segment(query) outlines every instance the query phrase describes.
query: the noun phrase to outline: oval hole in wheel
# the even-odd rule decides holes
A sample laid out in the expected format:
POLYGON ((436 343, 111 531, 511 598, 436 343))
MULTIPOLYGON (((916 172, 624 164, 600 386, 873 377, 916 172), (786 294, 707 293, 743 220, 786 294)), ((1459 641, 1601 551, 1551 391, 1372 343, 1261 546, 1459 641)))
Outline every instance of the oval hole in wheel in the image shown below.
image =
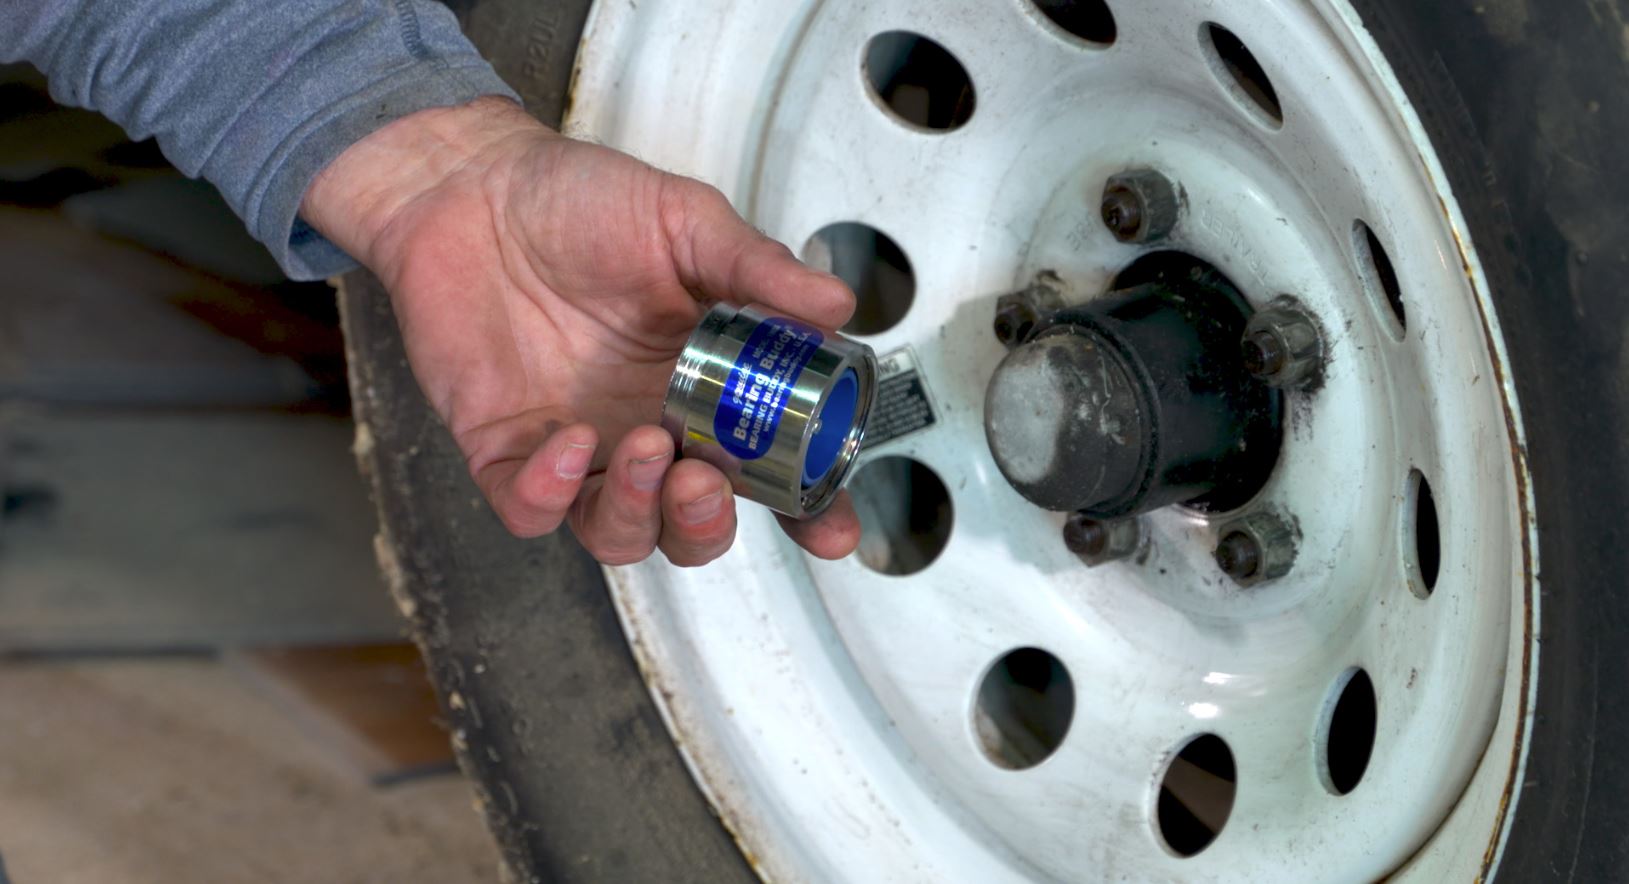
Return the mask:
POLYGON ((873 37, 867 46, 864 58, 864 73, 873 95, 896 119, 924 130, 946 132, 958 129, 972 118, 976 102, 974 86, 966 69, 944 46, 922 35, 904 31, 889 31, 873 37))
POLYGON ((802 259, 811 266, 838 276, 856 293, 856 311, 842 331, 859 335, 877 334, 892 328, 904 318, 913 303, 916 285, 911 263, 897 242, 877 229, 858 222, 841 222, 826 226, 812 236, 802 249, 802 259))
POLYGON ((1104 45, 1112 44, 1117 36, 1117 27, 1112 13, 1105 0, 1033 0, 1035 6, 1053 23, 1076 38, 1091 44, 1104 45))
POLYGON ((1208 847, 1221 832, 1231 814, 1236 790, 1236 769, 1231 750, 1221 738, 1213 734, 1203 734, 1189 741, 1171 762, 1162 778, 1156 808, 1159 835, 1164 845, 1180 858, 1194 856, 1208 847))
POLYGON ((1202 42, 1207 59, 1216 78, 1245 109, 1251 110, 1260 122, 1274 129, 1282 127, 1284 120, 1282 107, 1276 89, 1258 60, 1241 39, 1228 29, 1215 23, 1206 23, 1202 29, 1202 42))
POLYGON ((1411 589, 1421 598, 1427 598, 1434 592, 1440 573, 1442 555, 1439 517, 1430 483, 1418 469, 1411 473, 1409 494, 1405 499, 1412 501, 1412 511, 1408 513, 1405 522, 1412 537, 1413 558, 1411 564, 1417 580, 1410 580, 1411 589))
POLYGON ((1372 680, 1362 668, 1348 671, 1336 684, 1335 697, 1321 730, 1320 779, 1332 794, 1345 795, 1357 788, 1369 764, 1376 736, 1377 716, 1377 702, 1372 680))
POLYGON ((1032 767, 1042 762, 1058 748, 1070 728, 1075 708, 1075 691, 1072 678, 1060 660, 1048 651, 1026 646, 1009 652, 993 664, 981 680, 976 703, 974 729, 981 747, 989 759, 1000 767, 1017 770, 1032 767))
POLYGON ((1354 225, 1354 247, 1361 265, 1360 269, 1366 284, 1376 298, 1383 299, 1396 323, 1393 329, 1394 337, 1400 339, 1407 326, 1405 306, 1401 289, 1401 283, 1386 249, 1378 236, 1368 224, 1360 220, 1354 225))
POLYGON ((848 487, 863 528, 858 555, 865 565, 880 573, 898 576, 914 574, 928 567, 942 552, 950 537, 953 521, 953 506, 947 489, 934 471, 912 458, 895 456, 881 458, 862 464, 848 487))

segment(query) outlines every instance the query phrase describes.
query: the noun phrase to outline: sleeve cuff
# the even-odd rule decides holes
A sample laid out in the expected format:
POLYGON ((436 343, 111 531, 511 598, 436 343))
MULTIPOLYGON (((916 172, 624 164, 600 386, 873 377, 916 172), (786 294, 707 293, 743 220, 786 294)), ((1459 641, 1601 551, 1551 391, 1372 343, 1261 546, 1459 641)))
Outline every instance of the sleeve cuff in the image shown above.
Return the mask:
POLYGON ((357 268, 358 263, 298 217, 301 201, 314 178, 351 145, 393 121, 427 108, 457 106, 485 96, 503 96, 520 103, 518 95, 485 63, 449 68, 444 61, 424 60, 413 65, 334 106, 301 126, 272 158, 273 171, 262 178, 263 186, 250 195, 245 214, 252 234, 267 245, 284 272, 296 280, 318 280, 357 268))

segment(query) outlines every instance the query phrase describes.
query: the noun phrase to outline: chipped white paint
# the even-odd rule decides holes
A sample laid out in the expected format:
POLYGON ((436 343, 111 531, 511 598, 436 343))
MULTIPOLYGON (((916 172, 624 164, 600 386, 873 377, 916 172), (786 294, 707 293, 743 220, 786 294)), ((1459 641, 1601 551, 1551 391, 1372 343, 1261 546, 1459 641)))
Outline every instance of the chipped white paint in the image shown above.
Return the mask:
POLYGON ((913 260, 919 295, 904 323, 869 341, 882 352, 910 344, 935 393, 940 422, 873 452, 918 458, 943 478, 955 501, 956 525, 946 550, 927 570, 903 579, 803 557, 762 512, 744 510, 737 548, 713 566, 684 572, 655 563, 610 572, 615 599, 654 694, 701 784, 765 875, 777 881, 1369 880, 1398 869, 1414 881, 1474 878, 1496 846, 1530 708, 1533 672, 1521 666, 1537 623, 1531 511, 1506 414, 1518 417, 1478 262, 1455 243, 1465 225, 1413 112, 1350 8, 1331 0, 1221 4, 1188 0, 1113 1, 1120 37, 1111 49, 1084 48, 1021 0, 941 0, 928 17, 902 3, 646 0, 599 3, 583 45, 571 129, 719 185, 753 222, 796 248, 829 222, 859 220, 885 230, 913 260), (1259 302, 1292 291, 1334 330, 1327 384, 1314 400, 1294 402, 1283 457, 1263 499, 1295 514, 1305 538, 1291 576, 1248 593, 1233 588, 1208 559, 1216 525, 1189 512, 1166 510, 1147 520, 1154 555, 1144 564, 1082 569, 1058 542, 1060 518, 1031 508, 1002 481, 983 442, 984 387, 1003 352, 989 331, 995 296, 1053 269, 1077 297, 1094 293, 1134 255, 1092 220, 1102 180, 1132 163, 1159 167, 1184 185, 1190 211, 1175 243, 1216 263, 1259 302), (1075 720, 1058 752, 1029 771, 999 769, 979 751, 971 713, 980 674, 1008 649, 1043 646, 1067 664, 1078 690, 1075 720), (877 109, 859 71, 867 38, 902 27, 944 44, 969 70, 979 94, 972 121, 948 136, 905 128, 877 109), (1229 826, 1200 856, 1180 861, 1160 847, 1152 821, 1157 774, 1175 746, 1202 731, 1226 738, 1239 765, 1239 791, 1229 826), (1380 734, 1367 775, 1351 796, 1334 797, 1321 785, 1314 743, 1332 686, 1354 664, 1368 670, 1379 694, 1380 734), (1197 35, 1207 19, 1238 33, 1271 73, 1285 112, 1282 131, 1259 126, 1217 81, 1197 35), (1411 468, 1429 476, 1443 521, 1443 576, 1429 600, 1412 595, 1404 503, 1411 468), (1350 231, 1360 217, 1383 237, 1406 289, 1408 335, 1393 338, 1383 299, 1367 291, 1350 231))

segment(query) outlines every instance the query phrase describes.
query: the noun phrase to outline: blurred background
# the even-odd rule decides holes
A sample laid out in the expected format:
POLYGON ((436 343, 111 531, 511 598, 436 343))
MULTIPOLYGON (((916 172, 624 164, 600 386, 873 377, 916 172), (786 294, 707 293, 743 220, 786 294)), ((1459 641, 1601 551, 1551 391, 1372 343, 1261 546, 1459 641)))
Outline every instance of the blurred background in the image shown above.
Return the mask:
POLYGON ((0 712, 0 882, 485 881, 497 879, 496 855, 455 766, 422 668, 377 573, 371 546, 376 518, 353 459, 342 340, 330 286, 287 281, 210 185, 180 176, 150 141, 134 143, 97 114, 56 106, 31 67, 0 67, 0 712))

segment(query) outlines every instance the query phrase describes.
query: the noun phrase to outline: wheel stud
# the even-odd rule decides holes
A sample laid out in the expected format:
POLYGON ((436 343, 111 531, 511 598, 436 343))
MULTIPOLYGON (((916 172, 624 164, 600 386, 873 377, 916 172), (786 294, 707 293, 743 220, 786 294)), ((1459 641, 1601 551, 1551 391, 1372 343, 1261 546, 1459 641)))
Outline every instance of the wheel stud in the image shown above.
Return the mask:
POLYGON ((1287 361, 1287 355, 1280 337, 1265 331, 1259 331, 1246 336, 1240 346, 1246 370, 1259 379, 1267 380, 1281 374, 1287 361))
POLYGON ((1163 175, 1150 169, 1138 169, 1117 174, 1109 179, 1103 192, 1100 209, 1102 222, 1120 242, 1142 244, 1158 242, 1169 236, 1176 226, 1180 211, 1180 202, 1175 186, 1163 175))
POLYGON ((1242 582, 1250 580, 1259 572, 1261 560, 1261 549, 1253 537, 1241 531, 1234 531, 1223 537, 1219 543, 1215 552, 1216 561, 1223 571, 1235 580, 1242 582))
POLYGON ((1219 531, 1219 540, 1214 552, 1214 558, 1219 568, 1240 586, 1249 587, 1284 576, 1293 564, 1296 553, 1294 532, 1283 519, 1272 513, 1260 512, 1224 524, 1219 531))
POLYGON ((1143 542, 1140 521, 1134 518, 1105 521, 1094 519, 1077 511, 1067 518, 1062 532, 1065 545, 1091 567, 1131 557, 1137 552, 1143 542))
POLYGON ((1324 345, 1318 325, 1295 299, 1286 296, 1277 299, 1251 317, 1241 341, 1241 356, 1246 370, 1259 380, 1276 387, 1285 388, 1313 385, 1322 374, 1324 345))

